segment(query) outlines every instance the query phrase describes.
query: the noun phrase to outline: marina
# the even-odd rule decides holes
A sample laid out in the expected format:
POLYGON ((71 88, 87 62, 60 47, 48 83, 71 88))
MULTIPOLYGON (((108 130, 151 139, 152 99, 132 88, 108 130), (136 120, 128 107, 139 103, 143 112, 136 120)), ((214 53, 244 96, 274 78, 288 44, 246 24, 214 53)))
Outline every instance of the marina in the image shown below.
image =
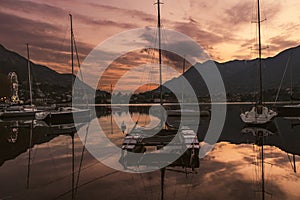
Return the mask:
POLYGON ((172 200, 204 199, 255 200, 277 199, 300 200, 300 178, 299 174, 300 154, 300 91, 300 50, 298 34, 300 27, 294 20, 300 18, 298 10, 300 2, 289 0, 259 0, 245 1, 228 0, 225 4, 217 0, 205 1, 157 0, 149 1, 125 0, 121 3, 117 1, 46 1, 4 1, 0 13, 3 24, 0 42, 0 200, 41 199, 61 200, 94 199, 113 200, 117 199, 172 200))

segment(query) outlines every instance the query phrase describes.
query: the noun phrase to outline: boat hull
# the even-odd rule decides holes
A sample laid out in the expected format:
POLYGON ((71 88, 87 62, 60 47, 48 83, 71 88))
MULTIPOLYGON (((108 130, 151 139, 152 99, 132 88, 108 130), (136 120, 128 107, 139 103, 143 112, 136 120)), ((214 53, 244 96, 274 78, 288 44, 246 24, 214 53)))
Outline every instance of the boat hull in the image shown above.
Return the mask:
POLYGON ((50 111, 39 113, 35 116, 38 120, 42 120, 48 123, 49 124, 61 124, 62 122, 67 123, 82 122, 89 121, 90 119, 90 113, 91 113, 89 109, 77 109, 79 110, 61 111, 50 111), (74 120, 75 118, 76 120, 76 121, 74 120))
POLYGON ((6 119, 10 118, 8 119, 21 118, 31 118, 35 119, 34 118, 36 111, 28 111, 24 112, 0 112, 0 118, 2 119, 6 119))
POLYGON ((158 166, 167 165, 171 167, 181 166, 187 168, 192 168, 192 170, 199 168, 200 164, 199 158, 198 158, 200 147, 197 135, 194 131, 190 129, 172 130, 169 131, 164 129, 152 137, 142 137, 143 132, 141 130, 140 134, 127 134, 124 139, 122 146, 122 155, 120 159, 120 163, 126 168, 141 165, 150 166, 158 166), (149 147, 156 147, 156 149, 160 149, 164 148, 164 146, 169 144, 174 138, 178 133, 181 139, 173 144, 168 148, 172 148, 172 152, 159 154, 159 160, 157 160, 157 154, 145 153, 148 146, 149 147), (127 152, 140 153, 138 154, 128 154, 127 152), (171 158, 175 158, 174 162, 170 162, 171 158), (181 151, 184 146, 186 150, 183 152, 181 151))
POLYGON ((259 109, 263 109, 262 110, 259 114, 257 110, 258 109, 257 107, 253 107, 251 110, 241 114, 240 116, 243 122, 247 124, 257 125, 269 123, 273 118, 277 116, 277 112, 273 111, 274 110, 269 109, 266 107, 263 106, 259 109))
POLYGON ((40 112, 40 110, 38 110, 34 107, 16 106, 12 106, 5 108, 1 111, 0 112, 0 119, 10 119, 8 120, 15 119, 34 119, 35 117, 35 113, 40 112))

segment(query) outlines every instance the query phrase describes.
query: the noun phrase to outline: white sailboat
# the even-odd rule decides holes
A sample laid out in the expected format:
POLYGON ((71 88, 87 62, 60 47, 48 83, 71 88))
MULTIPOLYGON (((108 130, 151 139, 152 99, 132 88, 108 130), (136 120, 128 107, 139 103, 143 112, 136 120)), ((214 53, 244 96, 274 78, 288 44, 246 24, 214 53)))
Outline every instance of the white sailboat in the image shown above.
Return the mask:
POLYGON ((258 52, 259 72, 259 99, 257 105, 253 106, 251 110, 241 114, 240 116, 243 122, 247 124, 265 124, 269 122, 276 116, 277 116, 277 112, 274 111, 263 105, 262 83, 262 64, 261 59, 262 55, 261 38, 261 31, 260 6, 260 2, 261 1, 257 0, 257 4, 258 32, 258 52))

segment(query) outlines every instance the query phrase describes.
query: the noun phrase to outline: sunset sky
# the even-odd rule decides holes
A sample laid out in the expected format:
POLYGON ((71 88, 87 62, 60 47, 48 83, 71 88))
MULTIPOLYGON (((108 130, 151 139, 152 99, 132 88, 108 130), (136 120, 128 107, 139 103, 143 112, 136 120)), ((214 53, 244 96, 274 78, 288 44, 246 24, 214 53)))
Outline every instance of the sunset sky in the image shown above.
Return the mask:
MULTIPOLYGON (((25 43, 29 43, 31 47, 31 57, 34 62, 45 65, 61 73, 68 73, 70 69, 69 64, 70 60, 69 55, 69 11, 73 16, 73 22, 74 32, 80 55, 81 61, 87 56, 92 49, 102 42, 118 33, 136 28, 155 27, 157 23, 157 9, 153 4, 155 0, 84 0, 42 0, 22 1, 0 0, 0 12, 1 26, 0 43, 9 49, 15 51, 24 56, 26 55, 25 43)), ((206 50, 212 59, 221 62, 237 59, 248 59, 253 58, 257 55, 251 50, 256 32, 256 26, 250 22, 255 20, 256 13, 255 0, 212 0, 208 1, 200 0, 162 0, 161 12, 162 24, 164 28, 171 29, 185 34, 193 39, 206 50)), ((263 45, 268 47, 263 53, 264 57, 273 56, 284 49, 299 45, 300 19, 300 0, 262 0, 261 5, 262 19, 267 19, 262 25, 262 31, 263 45)))

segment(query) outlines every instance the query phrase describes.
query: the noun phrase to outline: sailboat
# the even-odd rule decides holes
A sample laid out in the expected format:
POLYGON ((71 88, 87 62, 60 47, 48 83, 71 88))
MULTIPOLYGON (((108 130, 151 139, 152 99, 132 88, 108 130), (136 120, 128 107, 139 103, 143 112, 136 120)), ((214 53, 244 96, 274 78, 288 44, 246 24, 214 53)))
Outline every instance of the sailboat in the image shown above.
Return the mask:
POLYGON ((261 57, 262 57, 261 36, 261 31, 260 6, 260 2, 261 1, 257 0, 257 4, 258 32, 258 53, 259 73, 259 97, 258 102, 251 110, 241 114, 240 116, 243 122, 247 124, 265 124, 269 122, 276 116, 277 116, 277 112, 274 111, 263 105, 262 78, 262 61, 261 57))
MULTIPOLYGON (((88 109, 81 109, 73 107, 60 107, 55 110, 45 111, 37 113, 36 114, 35 116, 37 120, 43 120, 48 122, 52 124, 64 122, 64 123, 69 122, 74 122, 74 118, 72 117, 76 117, 76 119, 89 120, 90 114, 90 110, 88 109)), ((71 72, 72 85, 71 87, 73 92, 73 88, 74 80, 73 82, 74 68, 74 41, 75 43, 74 37, 72 20, 72 16, 73 15, 69 14, 70 18, 71 36, 70 34, 71 50, 71 63, 72 74, 71 72)))
MULTIPOLYGON (((179 130, 173 127, 169 127, 167 123, 163 124, 163 115, 161 118, 159 126, 153 129, 159 129, 157 134, 153 135, 154 130, 136 128, 137 122, 130 132, 126 134, 122 144, 122 155, 120 159, 120 163, 127 169, 133 166, 153 166, 157 167, 158 165, 165 166, 170 164, 170 158, 178 157, 182 156, 182 149, 186 149, 183 155, 189 157, 188 160, 193 161, 192 165, 198 166, 198 156, 200 147, 197 135, 194 130, 184 126, 179 129, 179 130), (162 149, 172 141, 174 141, 172 148, 173 151, 168 153, 160 153, 161 156, 165 156, 165 159, 157 160, 156 161, 154 157, 158 155, 151 153, 144 153, 147 151, 147 147, 156 147, 156 149, 162 149), (127 152, 141 153, 139 154, 132 154, 127 152), (179 137, 175 139, 176 141, 173 140, 177 134, 179 137)), ((162 92, 162 68, 161 45, 161 37, 160 10, 160 6, 161 2, 158 0, 156 4, 158 8, 158 25, 157 23, 158 31, 159 71, 160 85, 160 106, 163 107, 162 92)))
MULTIPOLYGON (((27 50, 27 59, 28 77, 29 87, 30 101, 30 105, 11 105, 5 108, 1 111, 0 112, 0 117, 1 119, 24 118, 34 118, 35 115, 38 111, 36 107, 33 104, 31 80, 31 73, 29 48, 29 44, 28 43, 26 44, 27 50)), ((15 74, 14 72, 10 74, 16 78, 17 78, 16 72, 15 74)))

